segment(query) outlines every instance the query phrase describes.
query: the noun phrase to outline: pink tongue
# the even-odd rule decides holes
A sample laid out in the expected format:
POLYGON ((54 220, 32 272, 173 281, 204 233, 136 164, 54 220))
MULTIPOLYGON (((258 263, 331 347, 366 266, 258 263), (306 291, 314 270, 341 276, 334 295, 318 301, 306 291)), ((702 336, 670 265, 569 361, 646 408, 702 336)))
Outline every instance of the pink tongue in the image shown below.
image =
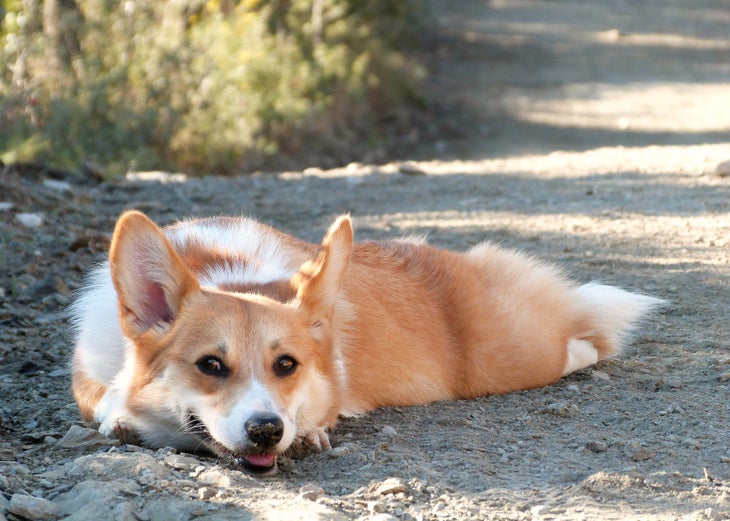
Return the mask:
POLYGON ((276 458, 275 454, 251 454, 247 456, 246 455, 246 459, 252 466, 269 467, 273 466, 276 458))

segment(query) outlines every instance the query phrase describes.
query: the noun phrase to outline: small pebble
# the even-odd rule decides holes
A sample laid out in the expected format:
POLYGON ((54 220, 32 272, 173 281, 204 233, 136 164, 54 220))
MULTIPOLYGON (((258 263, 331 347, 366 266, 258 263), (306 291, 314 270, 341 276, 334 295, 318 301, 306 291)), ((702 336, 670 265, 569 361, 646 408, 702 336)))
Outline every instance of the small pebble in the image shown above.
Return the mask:
POLYGON ((594 453, 600 453, 604 452, 608 450, 608 444, 598 441, 592 441, 587 443, 586 444, 586 448, 590 451, 594 453))
POLYGON ((398 436, 398 432, 391 426, 389 425, 385 425, 381 430, 382 434, 389 437, 393 437, 398 436))
POLYGON ((548 404, 542 412, 562 417, 568 417, 573 416, 579 414, 579 410, 578 406, 572 403, 564 401, 548 404))
POLYGON ((610 375, 609 375, 605 372, 597 370, 593 370, 592 369, 591 374, 593 378, 602 380, 606 381, 610 381, 611 379, 610 375))
POLYGON ((726 177, 730 176, 730 160, 726 160, 718 164, 715 170, 715 174, 720 177, 726 177))
POLYGON ((373 484, 370 488, 370 492, 376 495, 385 495, 401 493, 407 493, 408 489, 407 485, 397 478, 388 478, 381 482, 373 484))
POLYGON ((59 192, 70 192, 72 187, 68 182, 57 180, 51 179, 47 179, 43 181, 43 185, 46 187, 59 192))
POLYGON ((327 455, 333 458, 338 458, 350 454, 352 451, 352 446, 349 444, 344 444, 333 448, 327 451, 327 455))
POLYGON ((43 225, 44 221, 43 217, 39 214, 35 213, 18 213, 15 217, 18 222, 22 225, 28 228, 35 228, 39 227, 43 225))
POLYGON ((387 505, 380 501, 371 501, 367 503, 367 507, 369 511, 376 514, 381 513, 387 512, 387 505))
POLYGON ((698 449, 702 447, 702 445, 700 441, 696 439, 687 437, 689 438, 687 438, 683 439, 681 443, 682 445, 689 448, 698 449))
POLYGON ((299 489, 299 493, 302 498, 312 501, 316 501, 316 500, 324 495, 324 490, 317 485, 308 483, 303 486, 299 489))
POLYGON ((638 441, 634 440, 627 443, 625 452, 630 459, 637 462, 642 461, 653 459, 656 455, 655 451, 653 451, 645 447, 638 441))
POLYGON ((426 172, 420 168, 417 164, 413 162, 407 161, 408 162, 403 162, 398 165, 398 169, 399 173, 406 175, 412 176, 416 176, 425 175, 426 172))
POLYGON ((217 492, 215 488, 211 487, 201 487, 198 491, 198 498, 202 500, 206 500, 211 498, 215 496, 217 492))
POLYGON ((0 211, 8 211, 12 209, 14 205, 10 202, 0 202, 0 211))
POLYGON ((533 517, 543 516, 547 514, 549 512, 549 508, 545 505, 538 505, 531 508, 530 511, 533 517))

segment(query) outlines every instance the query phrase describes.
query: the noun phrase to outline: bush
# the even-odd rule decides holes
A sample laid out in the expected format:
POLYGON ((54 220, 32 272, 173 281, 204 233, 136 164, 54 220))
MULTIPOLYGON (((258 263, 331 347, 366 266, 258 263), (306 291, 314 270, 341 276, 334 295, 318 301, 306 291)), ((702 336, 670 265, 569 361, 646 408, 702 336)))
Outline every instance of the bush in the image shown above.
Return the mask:
POLYGON ((416 33, 411 28, 421 9, 416 0, 165 0, 160 2, 89 0, 4 0, 2 12, 0 63, 8 64, 0 74, 0 156, 6 161, 43 161, 75 170, 85 159, 106 165, 109 172, 122 172, 128 169, 175 168, 198 173, 225 173, 269 166, 279 167, 291 162, 330 164, 351 159, 367 150, 380 149, 394 132, 407 123, 419 101, 417 87, 420 70, 401 50, 416 33))

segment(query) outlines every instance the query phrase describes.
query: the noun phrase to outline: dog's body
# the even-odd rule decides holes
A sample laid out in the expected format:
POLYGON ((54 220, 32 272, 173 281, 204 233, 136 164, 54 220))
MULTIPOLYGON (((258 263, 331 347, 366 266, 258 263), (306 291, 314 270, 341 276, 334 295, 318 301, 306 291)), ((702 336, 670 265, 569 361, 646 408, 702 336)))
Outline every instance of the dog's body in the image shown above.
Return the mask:
POLYGON ((119 218, 112 243, 109 264, 98 269, 73 309, 79 335, 74 360, 73 391, 85 420, 100 422, 100 432, 121 436, 134 433, 150 446, 170 445, 193 451, 202 444, 217 453, 234 456, 252 471, 273 470, 277 456, 298 439, 306 439, 321 449, 329 446, 326 429, 334 426, 338 415, 358 414, 381 406, 422 404, 438 400, 466 398, 543 386, 612 354, 635 321, 660 300, 597 284, 575 285, 552 268, 512 251, 484 243, 463 254, 440 250, 416 240, 353 243, 349 217, 336 220, 319 248, 249 219, 222 218, 179 223, 162 231, 140 213, 130 212, 119 218))

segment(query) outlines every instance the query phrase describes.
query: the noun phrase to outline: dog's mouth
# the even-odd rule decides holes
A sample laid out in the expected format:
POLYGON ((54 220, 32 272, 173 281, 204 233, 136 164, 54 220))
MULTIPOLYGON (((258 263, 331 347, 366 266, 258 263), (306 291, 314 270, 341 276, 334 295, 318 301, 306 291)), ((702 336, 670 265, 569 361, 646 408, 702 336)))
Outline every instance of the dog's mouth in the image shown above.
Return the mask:
POLYGON ((187 432, 197 437, 210 450, 217 455, 231 460, 235 464, 242 467, 250 473, 261 475, 274 474, 277 469, 277 454, 273 451, 260 450, 254 447, 244 451, 239 452, 230 450, 215 439, 202 421, 194 415, 190 415, 187 424, 187 432))

